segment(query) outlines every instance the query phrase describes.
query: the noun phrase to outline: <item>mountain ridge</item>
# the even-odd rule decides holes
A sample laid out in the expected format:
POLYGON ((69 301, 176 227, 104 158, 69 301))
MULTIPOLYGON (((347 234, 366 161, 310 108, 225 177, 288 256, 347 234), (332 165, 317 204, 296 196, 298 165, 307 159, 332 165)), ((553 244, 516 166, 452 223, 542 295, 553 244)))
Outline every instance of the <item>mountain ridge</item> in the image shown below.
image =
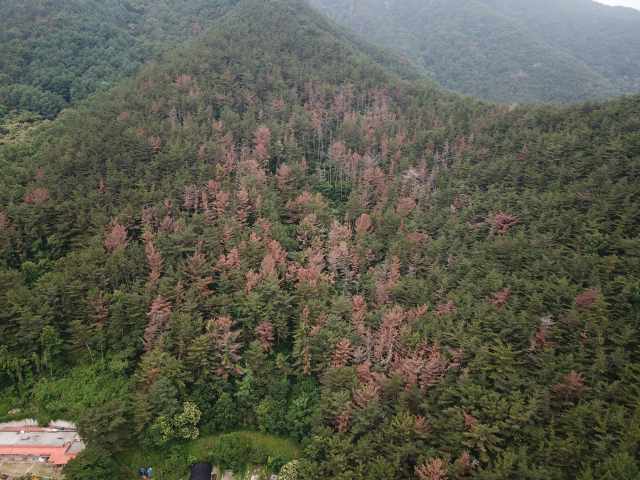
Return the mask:
MULTIPOLYGON (((528 7, 535 15, 515 17, 516 6, 507 7, 507 2, 467 0, 452 2, 416 2, 409 0, 380 1, 366 2, 362 1, 314 0, 314 5, 333 18, 352 27, 368 38, 388 46, 430 73, 438 82, 452 90, 497 102, 540 103, 555 101, 562 103, 603 99, 618 96, 623 90, 631 93, 636 90, 631 80, 621 83, 619 78, 607 69, 600 68, 584 56, 577 58, 569 47, 573 38, 585 37, 575 32, 562 44, 550 42, 540 31, 530 27, 541 15, 536 1, 528 7)), ((626 61, 618 55, 615 60, 617 66, 626 61)), ((546 11, 562 10, 561 8, 547 6, 546 11)), ((562 32, 562 25, 554 25, 555 31, 562 32)), ((563 22, 571 22, 570 17, 563 15, 563 22)), ((600 18, 593 15, 584 15, 580 18, 600 18)))
MULTIPOLYGON (((249 461, 298 478, 463 479, 467 478, 580 479, 637 477, 638 341, 634 333, 640 323, 640 95, 567 106, 492 104, 445 90, 422 80, 409 81, 337 37, 332 22, 301 0, 243 0, 218 23, 112 89, 88 97, 16 143, 0 149, 0 416, 16 408, 38 417, 63 415, 76 420, 89 448, 65 467, 66 480, 124 480, 136 475, 142 461, 166 480, 185 478, 194 459, 245 472, 249 461), (275 450, 262 433, 292 438, 300 456, 275 450)), ((387 60, 400 69, 404 64, 391 54, 387 60)))
MULTIPOLYGON (((640 87, 640 34, 640 15, 634 13, 624 18, 614 18, 585 12, 584 7, 590 4, 587 0, 560 1, 536 0, 529 2, 516 2, 501 0, 479 0, 487 5, 521 22, 525 27, 541 36, 544 40, 582 60, 597 71, 608 76, 615 85, 626 93, 637 92, 640 87), (552 14, 544 15, 538 14, 541 9, 552 14)), ((600 11, 613 7, 603 6, 600 11)))

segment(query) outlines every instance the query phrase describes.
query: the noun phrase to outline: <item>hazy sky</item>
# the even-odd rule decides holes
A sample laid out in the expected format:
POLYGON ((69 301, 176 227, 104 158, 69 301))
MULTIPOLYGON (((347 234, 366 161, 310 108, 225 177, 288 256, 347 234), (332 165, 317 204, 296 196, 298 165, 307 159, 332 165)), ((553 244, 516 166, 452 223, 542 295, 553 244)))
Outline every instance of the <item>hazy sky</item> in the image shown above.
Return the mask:
POLYGON ((640 0, 595 0, 597 1, 604 4, 616 6, 623 6, 635 8, 639 10, 640 10, 640 0))

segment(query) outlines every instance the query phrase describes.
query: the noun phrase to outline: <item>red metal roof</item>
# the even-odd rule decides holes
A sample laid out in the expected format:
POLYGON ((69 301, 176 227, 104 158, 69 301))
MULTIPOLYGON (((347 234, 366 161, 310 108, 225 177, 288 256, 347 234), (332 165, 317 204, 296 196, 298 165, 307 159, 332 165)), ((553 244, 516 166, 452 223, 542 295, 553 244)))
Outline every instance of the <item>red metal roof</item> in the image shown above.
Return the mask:
MULTIPOLYGON (((50 445, 4 445, 0 446, 0 455, 37 455, 43 457, 49 457, 49 462, 53 462, 56 465, 66 465, 69 460, 76 457, 77 454, 68 454, 66 453, 75 442, 75 440, 60 446, 50 445)), ((53 428, 31 427, 4 427, 1 431, 29 432, 40 431, 53 431, 53 428)))
POLYGON ((50 456, 48 461, 54 463, 54 465, 66 465, 70 459, 76 458, 76 454, 56 454, 50 456))
POLYGON ((63 447, 43 446, 0 446, 0 454, 5 455, 37 455, 44 456, 58 454, 64 454, 70 445, 64 445, 63 447))

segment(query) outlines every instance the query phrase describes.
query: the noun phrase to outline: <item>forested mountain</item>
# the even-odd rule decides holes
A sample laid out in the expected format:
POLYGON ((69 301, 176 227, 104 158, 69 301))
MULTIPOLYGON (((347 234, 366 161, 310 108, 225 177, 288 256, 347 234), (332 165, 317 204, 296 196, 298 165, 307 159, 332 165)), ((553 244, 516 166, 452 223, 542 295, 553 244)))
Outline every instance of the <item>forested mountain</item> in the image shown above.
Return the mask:
MULTIPOLYGON (((135 73, 143 63, 158 60, 163 54, 189 39, 199 35, 232 8, 238 0, 165 0, 152 2, 148 0, 74 0, 70 1, 8 0, 0 4, 0 123, 8 111, 28 111, 52 120, 60 111, 95 92, 107 90, 135 73)), ((333 26, 333 30, 344 40, 379 60, 397 72, 401 70, 406 78, 415 79, 421 74, 402 64, 389 53, 375 48, 346 28, 333 26)))
POLYGON ((456 91, 492 101, 536 104, 552 101, 563 103, 597 100, 640 91, 640 16, 631 9, 609 7, 587 0, 536 0, 532 1, 496 0, 311 0, 320 10, 372 40, 393 50, 425 70, 442 85, 456 91))
MULTIPOLYGON (((536 104, 551 101, 562 103, 604 99, 640 90, 640 14, 631 9, 609 7, 586 0, 515 2, 511 0, 459 0, 444 2, 408 0, 381 1, 344 0, 314 0, 315 5, 334 18, 410 60, 435 80, 450 89, 492 101, 536 104)), ((0 5, 0 119, 8 110, 29 111, 53 120, 60 110, 97 91, 111 88, 134 73, 142 63, 155 60, 184 41, 200 34, 235 5, 238 0, 165 0, 160 2, 125 0, 20 1, 8 0, 0 5)))
MULTIPOLYGON (((155 478, 183 479, 193 439, 236 428, 273 433, 300 442, 302 456, 284 468, 283 479, 496 479, 637 479, 640 414, 639 380, 640 362, 640 95, 570 106, 505 107, 454 94, 422 81, 414 70, 350 34, 300 0, 242 0, 208 30, 106 92, 100 92, 0 150, 0 415, 16 408, 44 420, 63 415, 78 420, 91 448, 67 467, 67 480, 134 478, 129 450, 160 453, 155 478)), ((232 457, 217 443, 211 460, 239 470, 262 455, 231 435, 232 457)))
POLYGON ((584 62, 594 70, 608 78, 616 87, 626 93, 636 92, 640 90, 640 12, 631 8, 611 7, 602 5, 590 0, 535 0, 531 1, 515 0, 479 0, 494 10, 517 20, 548 43, 584 62))
POLYGON ((175 47, 186 39, 200 34, 206 26, 229 10, 238 0, 163 0, 151 2, 147 0, 5 0, 0 3, 0 103, 10 109, 25 109, 53 120, 61 109, 97 91, 107 89, 133 74, 143 62, 158 58, 162 53, 175 47))

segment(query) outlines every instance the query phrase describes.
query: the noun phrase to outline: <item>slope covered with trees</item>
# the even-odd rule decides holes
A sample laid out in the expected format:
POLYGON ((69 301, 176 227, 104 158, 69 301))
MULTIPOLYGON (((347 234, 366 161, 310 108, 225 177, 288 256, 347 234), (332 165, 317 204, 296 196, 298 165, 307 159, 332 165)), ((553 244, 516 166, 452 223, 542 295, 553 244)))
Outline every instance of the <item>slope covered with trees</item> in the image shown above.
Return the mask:
POLYGON ((28 110, 53 120, 60 110, 97 91, 108 89, 135 73, 143 62, 159 58, 162 53, 175 47, 186 39, 199 35, 207 25, 221 16, 235 4, 237 0, 191 1, 173 0, 156 1, 140 0, 74 0, 70 1, 50 0, 7 0, 0 3, 0 103, 9 109, 28 110))
MULTIPOLYGON (((25 111, 53 120, 62 109, 71 106, 95 92, 107 90, 134 74, 143 63, 157 61, 163 54, 189 39, 198 36, 234 7, 238 0, 168 0, 159 2, 120 0, 27 1, 9 0, 0 4, 0 123, 9 111, 16 110, 15 118, 25 111)), ((421 74, 403 65, 388 52, 369 44, 348 29, 334 25, 332 29, 340 38, 377 59, 406 78, 417 79, 421 74)), ((1 136, 11 131, 10 127, 0 130, 1 136)))
POLYGON ((518 21, 551 45, 583 61, 594 70, 608 78, 616 88, 626 93, 637 92, 640 88, 640 12, 631 8, 609 7, 590 0, 540 0, 526 1, 498 0, 480 0, 489 7, 518 21))
POLYGON ((498 102, 541 103, 552 101, 564 103, 598 100, 640 90, 640 56, 640 16, 625 13, 632 10, 603 6, 593 7, 591 1, 541 1, 485 0, 426 1, 408 0, 311 0, 320 10, 372 40, 391 49, 425 70, 442 85, 455 91, 498 102))
MULTIPOLYGON (((135 473, 120 465, 120 447, 135 445, 164 454, 168 463, 155 473, 161 478, 178 479, 186 444, 194 438, 240 426, 288 436, 302 444, 304 454, 284 471, 298 470, 298 478, 456 479, 469 477, 543 479, 639 478, 638 472, 640 277, 640 96, 567 107, 501 107, 447 92, 421 81, 405 80, 359 50, 334 24, 300 0, 243 0, 212 29, 120 84, 35 129, 25 141, 0 148, 0 286, 0 413, 18 407, 45 417, 63 415, 78 419, 92 448, 68 469, 70 480, 92 471, 106 478, 129 478, 135 473)), ((213 455, 242 445, 232 435, 213 455)))

